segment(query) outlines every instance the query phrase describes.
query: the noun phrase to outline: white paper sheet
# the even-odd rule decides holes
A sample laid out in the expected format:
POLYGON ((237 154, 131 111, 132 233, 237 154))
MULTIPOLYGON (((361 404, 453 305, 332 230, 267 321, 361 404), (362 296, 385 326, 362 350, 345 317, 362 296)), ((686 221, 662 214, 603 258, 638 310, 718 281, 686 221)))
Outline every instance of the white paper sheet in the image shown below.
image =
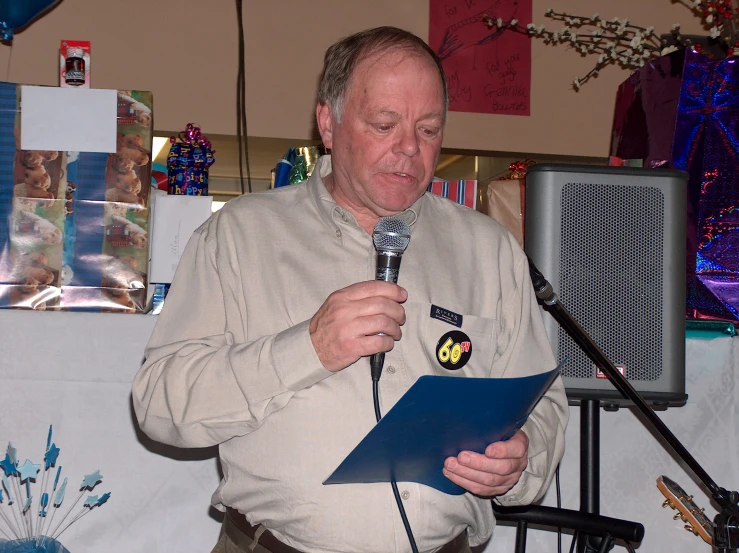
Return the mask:
POLYGON ((211 216, 212 197, 204 196, 165 195, 157 196, 153 209, 153 222, 151 236, 152 241, 151 250, 151 260, 149 281, 153 283, 171 283, 174 273, 185 247, 193 232, 211 216))
POLYGON ((44 150, 116 153, 117 125, 117 92, 113 90, 84 89, 32 86, 21 86, 21 150, 44 150))

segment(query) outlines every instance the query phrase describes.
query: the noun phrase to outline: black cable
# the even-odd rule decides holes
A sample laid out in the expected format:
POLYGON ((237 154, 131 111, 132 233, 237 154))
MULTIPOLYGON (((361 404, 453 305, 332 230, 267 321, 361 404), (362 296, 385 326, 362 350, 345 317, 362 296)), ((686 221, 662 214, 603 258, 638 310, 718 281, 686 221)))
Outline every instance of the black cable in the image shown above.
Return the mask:
MULTIPOLYGON (((557 504, 557 508, 560 509, 562 508, 561 496, 560 479, 560 464, 558 463, 555 473, 556 490, 557 504)), ((558 553, 562 553, 562 527, 557 527, 558 541, 558 553)))
MULTIPOLYGON (((412 549, 412 553, 418 553, 418 549, 414 538, 413 533, 404 508, 396 482, 392 479, 391 485, 397 506, 412 549)), ((373 401, 375 414, 377 423, 382 419, 379 402, 379 379, 373 379, 373 401)))
POLYGON ((248 150, 248 136, 246 115, 245 76, 245 44, 243 22, 243 0, 236 0, 236 4, 238 27, 238 40, 239 44, 238 51, 239 58, 238 62, 237 83, 237 133, 239 152, 239 166, 241 193, 245 193, 243 169, 244 159, 246 164, 247 181, 249 194, 252 192, 249 157, 248 150))
POLYGON ((629 553, 636 553, 634 548, 630 541, 626 541, 625 544, 626 548, 628 549, 629 553))
POLYGON ((243 21, 242 0, 236 0, 236 5, 239 34, 238 62, 236 100, 237 126, 238 153, 239 163, 240 184, 242 196, 245 193, 243 173, 243 151, 241 127, 241 110, 242 112, 241 94, 242 69, 244 65, 244 56, 242 37, 243 21))

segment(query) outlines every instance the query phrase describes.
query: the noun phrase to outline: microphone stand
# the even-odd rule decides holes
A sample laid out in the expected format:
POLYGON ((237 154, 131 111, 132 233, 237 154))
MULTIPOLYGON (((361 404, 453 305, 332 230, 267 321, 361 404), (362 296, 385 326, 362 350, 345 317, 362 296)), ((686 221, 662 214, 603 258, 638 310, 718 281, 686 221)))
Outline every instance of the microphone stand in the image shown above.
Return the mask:
POLYGON ((703 483, 720 509, 714 520, 714 548, 717 553, 736 553, 739 549, 739 493, 719 487, 703 468, 628 381, 605 355, 586 332, 559 301, 550 284, 529 259, 529 269, 536 297, 590 358, 607 376, 610 381, 625 398, 629 399, 696 477, 703 483))

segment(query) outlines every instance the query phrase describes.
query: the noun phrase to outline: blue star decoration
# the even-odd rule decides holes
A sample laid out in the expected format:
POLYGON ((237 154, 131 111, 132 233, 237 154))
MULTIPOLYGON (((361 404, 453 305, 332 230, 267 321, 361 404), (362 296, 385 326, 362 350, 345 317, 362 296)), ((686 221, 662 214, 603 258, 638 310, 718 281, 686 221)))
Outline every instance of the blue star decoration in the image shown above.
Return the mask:
POLYGON ((18 469, 20 476, 21 482, 25 482, 28 478, 35 480, 36 476, 40 469, 41 465, 39 464, 33 464, 28 458, 23 465, 18 469))
POLYGON ((12 476, 18 473, 15 464, 11 459, 9 454, 6 453, 5 459, 1 463, 0 461, 0 466, 8 477, 12 476))
POLYGON ((47 451, 44 456, 45 468, 48 469, 52 466, 55 466, 60 450, 56 445, 52 443, 50 448, 47 451))
POLYGON ((86 500, 84 504, 84 507, 89 507, 91 510, 97 503, 99 498, 98 495, 89 495, 86 500))
POLYGON ((80 490, 88 489, 91 490, 100 482, 102 481, 102 476, 99 470, 97 470, 90 474, 84 476, 84 478, 80 487, 80 490))
POLYGON ((111 492, 105 492, 107 493, 103 494, 97 502, 97 506, 100 506, 107 502, 111 495, 111 492))

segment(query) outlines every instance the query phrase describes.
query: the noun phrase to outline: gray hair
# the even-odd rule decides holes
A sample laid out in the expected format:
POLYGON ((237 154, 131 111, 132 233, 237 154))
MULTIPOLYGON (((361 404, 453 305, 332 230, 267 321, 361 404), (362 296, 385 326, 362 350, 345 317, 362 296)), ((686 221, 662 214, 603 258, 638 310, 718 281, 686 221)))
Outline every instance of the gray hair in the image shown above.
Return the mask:
POLYGON ((330 106, 335 118, 340 121, 343 114, 344 102, 350 80, 358 64, 370 55, 391 50, 404 50, 427 55, 433 60, 439 72, 443 89, 445 113, 448 108, 448 96, 446 76, 440 58, 422 39, 407 31, 392 26, 385 26, 362 31, 347 37, 329 47, 325 54, 324 65, 319 87, 318 102, 330 106))

